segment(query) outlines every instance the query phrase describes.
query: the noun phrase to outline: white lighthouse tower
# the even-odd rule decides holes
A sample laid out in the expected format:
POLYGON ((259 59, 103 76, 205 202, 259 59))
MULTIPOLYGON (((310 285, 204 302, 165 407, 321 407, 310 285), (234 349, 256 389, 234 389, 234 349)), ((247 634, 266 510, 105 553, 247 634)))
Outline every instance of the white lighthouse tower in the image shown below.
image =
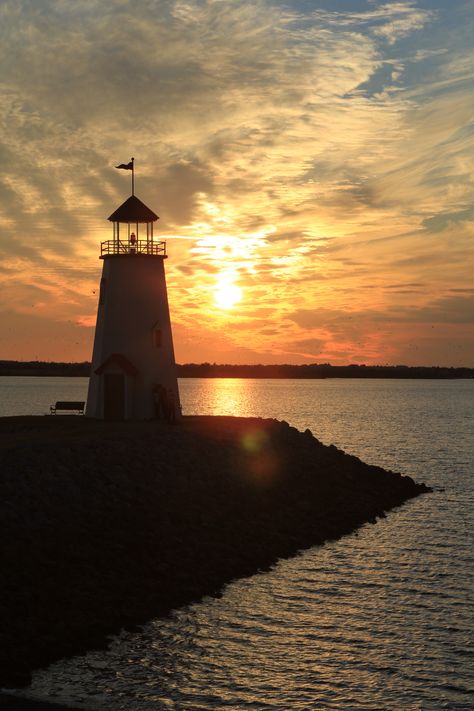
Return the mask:
POLYGON ((166 256, 166 242, 153 240, 153 224, 159 217, 134 195, 133 161, 127 166, 118 166, 132 169, 132 195, 108 218, 113 224, 113 239, 101 243, 102 274, 86 412, 86 417, 116 420, 163 418, 173 420, 179 416, 180 407, 164 266, 166 256))

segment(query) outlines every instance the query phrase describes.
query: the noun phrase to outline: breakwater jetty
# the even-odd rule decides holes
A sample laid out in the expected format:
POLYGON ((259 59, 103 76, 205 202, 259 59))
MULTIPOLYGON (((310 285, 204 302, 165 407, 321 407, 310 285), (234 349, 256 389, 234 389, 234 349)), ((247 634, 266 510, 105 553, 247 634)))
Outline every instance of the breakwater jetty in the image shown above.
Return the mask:
POLYGON ((0 686, 21 686, 29 683, 31 671, 61 658, 107 644, 107 635, 132 627, 206 595, 217 595, 228 581, 257 572, 300 550, 346 534, 429 489, 407 477, 372 466, 331 446, 324 446, 308 431, 302 433, 282 422, 252 418, 214 417, 186 417, 176 426, 158 421, 113 423, 72 416, 0 418, 0 558, 4 581, 0 591, 0 612, 3 621, 0 637, 0 686))

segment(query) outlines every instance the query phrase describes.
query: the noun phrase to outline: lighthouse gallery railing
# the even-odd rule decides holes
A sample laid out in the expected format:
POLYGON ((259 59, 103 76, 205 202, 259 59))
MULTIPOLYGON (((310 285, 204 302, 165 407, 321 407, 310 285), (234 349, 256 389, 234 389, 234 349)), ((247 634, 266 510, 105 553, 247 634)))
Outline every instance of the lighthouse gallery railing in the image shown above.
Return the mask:
POLYGON ((101 243, 101 256, 125 254, 129 255, 131 254, 152 255, 166 257, 166 242, 162 241, 159 242, 143 240, 138 240, 134 242, 121 240, 109 240, 101 243))

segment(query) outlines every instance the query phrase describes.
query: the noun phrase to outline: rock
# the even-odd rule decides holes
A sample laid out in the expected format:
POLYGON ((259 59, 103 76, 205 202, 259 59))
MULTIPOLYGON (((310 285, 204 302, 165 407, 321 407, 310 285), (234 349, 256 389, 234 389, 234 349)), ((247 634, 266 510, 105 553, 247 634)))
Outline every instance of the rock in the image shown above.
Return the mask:
POLYGON ((144 622, 206 595, 216 595, 229 580, 270 568, 280 558, 347 533, 414 496, 429 490, 408 478, 367 465, 332 446, 324 447, 307 429, 303 434, 285 423, 257 418, 187 417, 176 427, 157 422, 109 423, 57 416, 49 418, 0 418, 0 564, 9 577, 0 590, 0 604, 4 622, 0 644, 0 685, 27 685, 30 671, 58 659, 108 643, 107 636, 144 622))

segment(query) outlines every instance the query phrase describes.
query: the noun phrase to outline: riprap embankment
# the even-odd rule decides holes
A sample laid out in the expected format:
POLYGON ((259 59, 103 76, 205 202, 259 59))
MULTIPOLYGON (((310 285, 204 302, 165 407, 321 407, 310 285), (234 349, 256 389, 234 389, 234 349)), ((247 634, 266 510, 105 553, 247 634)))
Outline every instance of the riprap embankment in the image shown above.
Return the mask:
POLYGON ((254 418, 188 417, 176 426, 158 422, 110 423, 60 416, 4 418, 0 419, 0 543, 3 580, 0 592, 1 635, 0 684, 18 686, 27 683, 31 670, 60 658, 106 643, 106 636, 209 594, 217 594, 231 579, 252 574, 299 550, 348 533, 428 489, 409 478, 369 465, 333 447, 324 446, 308 432, 302 433, 282 422, 254 418))

